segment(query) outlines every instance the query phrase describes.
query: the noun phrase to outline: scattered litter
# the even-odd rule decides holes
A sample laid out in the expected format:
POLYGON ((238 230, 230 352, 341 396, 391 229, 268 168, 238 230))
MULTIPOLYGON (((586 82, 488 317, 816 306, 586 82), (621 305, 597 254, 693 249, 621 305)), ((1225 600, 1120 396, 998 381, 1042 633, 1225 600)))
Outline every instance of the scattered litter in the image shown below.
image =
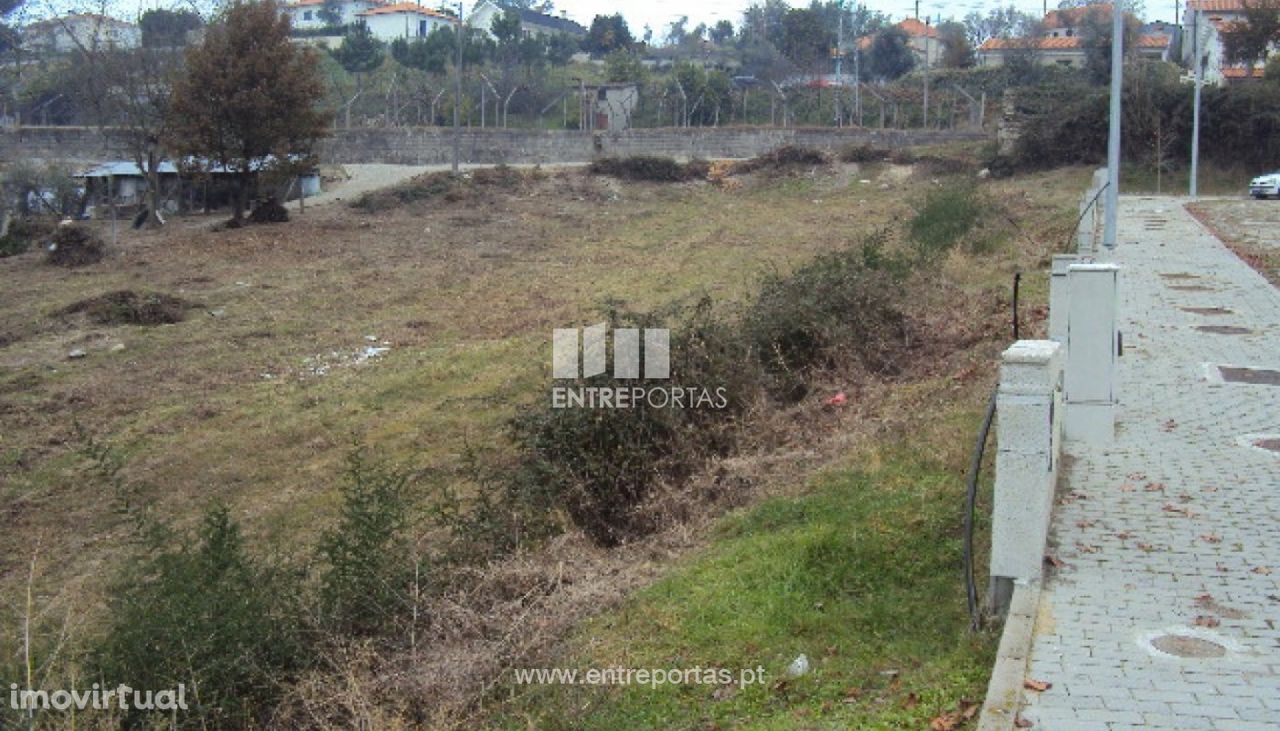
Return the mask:
POLYGON ((799 677, 808 673, 810 669, 810 664, 806 654, 801 654, 787 667, 787 675, 790 677, 799 677))
POLYGON ((352 350, 333 350, 326 354, 320 354, 304 358, 301 376, 325 376, 333 369, 361 365, 371 360, 379 358, 391 350, 390 344, 379 340, 376 336, 368 335, 364 338, 369 342, 378 344, 366 346, 352 350))
POLYGON ((84 349, 77 348, 70 351, 67 357, 70 359, 80 359, 86 357, 87 353, 84 349))

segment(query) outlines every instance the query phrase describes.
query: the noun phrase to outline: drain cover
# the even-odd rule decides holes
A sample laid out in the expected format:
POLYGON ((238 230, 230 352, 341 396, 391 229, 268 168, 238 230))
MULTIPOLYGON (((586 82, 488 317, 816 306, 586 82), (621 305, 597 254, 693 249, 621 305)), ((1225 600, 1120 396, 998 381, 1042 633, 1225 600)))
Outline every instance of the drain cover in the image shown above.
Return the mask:
POLYGON ((1179 309, 1194 314, 1210 316, 1233 314, 1232 310, 1225 308, 1213 306, 1215 307, 1183 307, 1179 309))
POLYGON ((1167 654, 1185 658, 1217 658, 1225 656, 1226 648, 1222 645, 1212 641, 1192 636, 1166 634, 1155 637, 1150 644, 1156 649, 1167 654))
POLYGON ((1182 272, 1176 272, 1174 273, 1159 273, 1162 278, 1173 280, 1198 279, 1199 275, 1182 272))
POLYGON ((1240 335, 1249 334, 1253 331, 1244 327, 1224 325, 1202 325, 1196 327, 1197 330, 1210 333, 1230 335, 1240 335))
POLYGON ((1197 284, 1195 285, 1171 285, 1169 289, 1181 291, 1214 291, 1214 288, 1204 285, 1197 284))
POLYGON ((1280 371, 1274 370, 1243 367, 1217 366, 1224 382, 1280 386, 1280 371))

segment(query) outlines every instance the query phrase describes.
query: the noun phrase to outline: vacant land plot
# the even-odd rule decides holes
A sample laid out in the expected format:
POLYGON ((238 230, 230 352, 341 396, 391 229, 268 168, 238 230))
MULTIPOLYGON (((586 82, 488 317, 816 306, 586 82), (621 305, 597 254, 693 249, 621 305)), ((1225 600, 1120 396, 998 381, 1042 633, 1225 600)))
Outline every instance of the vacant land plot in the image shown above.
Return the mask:
POLYGON ((1205 224, 1238 255, 1266 277, 1273 285, 1280 286, 1280 201, 1241 198, 1200 201, 1190 205, 1189 209, 1201 222, 1205 224))
MULTIPOLYGON (((289 552, 314 542, 318 527, 332 522, 342 461, 354 443, 370 444, 389 459, 410 464, 430 482, 448 482, 461 474, 471 448, 504 449, 504 426, 519 406, 540 398, 549 372, 551 328, 597 323, 607 302, 621 300, 642 310, 709 294, 729 308, 756 290, 761 275, 790 268, 908 219, 936 179, 926 170, 893 165, 836 165, 734 179, 734 185, 626 183, 577 171, 494 176, 445 194, 385 201, 362 211, 338 204, 309 209, 290 223, 214 232, 185 221, 161 231, 122 234, 98 264, 73 270, 47 266, 37 252, 0 260, 0 504, 6 529, 0 535, 0 651, 12 648, 32 559, 37 558, 33 584, 45 616, 67 616, 71 634, 87 632, 111 569, 126 549, 129 528, 109 487, 89 478, 80 451, 85 433, 112 442, 125 456, 123 477, 142 486, 154 510, 182 526, 215 500, 228 505, 258 547, 289 552), (150 302, 171 317, 116 318, 150 302)), ((922 311, 936 332, 964 330, 974 353, 934 368, 927 385, 911 386, 897 396, 906 405, 947 394, 971 400, 1005 337, 1007 279, 1016 270, 1043 266, 1046 254, 1066 240, 1074 197, 1088 171, 1059 172, 987 184, 1004 232, 981 259, 958 255, 947 262, 922 311)), ((755 450, 763 460, 806 467, 837 458, 841 432, 881 428, 867 417, 903 426, 899 413, 851 409, 840 419, 817 419, 829 410, 818 394, 777 418, 776 433, 755 450), (818 432, 827 449, 814 452, 808 433, 818 432)), ((663 559, 691 544, 689 537, 663 542, 612 585, 602 578, 584 595, 601 607, 656 574, 663 559)), ((594 557, 561 553, 559 567, 594 557)), ((1043 296, 1044 283, 1028 281, 1032 301, 1043 296)))

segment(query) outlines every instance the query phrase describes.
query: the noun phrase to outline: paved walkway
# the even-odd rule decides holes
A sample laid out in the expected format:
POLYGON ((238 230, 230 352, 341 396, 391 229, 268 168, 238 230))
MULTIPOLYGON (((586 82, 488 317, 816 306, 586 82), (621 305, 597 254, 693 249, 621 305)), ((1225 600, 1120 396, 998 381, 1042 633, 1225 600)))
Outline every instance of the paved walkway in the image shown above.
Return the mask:
POLYGON ((1280 434, 1280 386, 1227 383, 1206 376, 1206 362, 1280 369, 1280 294, 1212 237, 1182 209, 1183 199, 1127 198, 1122 200, 1119 245, 1113 259, 1122 266, 1120 318, 1124 339, 1116 438, 1110 446, 1068 445, 1067 481, 1054 512, 1050 551, 1066 564, 1052 572, 1042 593, 1028 677, 1053 684, 1043 693, 1024 691, 1023 717, 1046 731, 1121 729, 1280 729, 1280 453, 1256 447, 1242 435, 1280 434), (1196 329, 1204 324, 1248 328, 1248 334, 1222 334, 1196 329), (1203 314, 1181 308, 1228 308, 1229 314, 1203 314))

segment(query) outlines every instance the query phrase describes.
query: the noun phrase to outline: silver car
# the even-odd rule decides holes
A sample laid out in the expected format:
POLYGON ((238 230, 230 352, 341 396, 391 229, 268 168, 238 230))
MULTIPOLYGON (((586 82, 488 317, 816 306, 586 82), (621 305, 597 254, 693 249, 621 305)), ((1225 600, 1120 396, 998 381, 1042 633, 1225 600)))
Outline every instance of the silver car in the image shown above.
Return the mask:
POLYGON ((1250 182, 1249 191, 1252 196, 1257 199, 1262 199, 1268 196, 1276 196, 1280 197, 1280 171, 1276 171, 1256 177, 1250 182))

